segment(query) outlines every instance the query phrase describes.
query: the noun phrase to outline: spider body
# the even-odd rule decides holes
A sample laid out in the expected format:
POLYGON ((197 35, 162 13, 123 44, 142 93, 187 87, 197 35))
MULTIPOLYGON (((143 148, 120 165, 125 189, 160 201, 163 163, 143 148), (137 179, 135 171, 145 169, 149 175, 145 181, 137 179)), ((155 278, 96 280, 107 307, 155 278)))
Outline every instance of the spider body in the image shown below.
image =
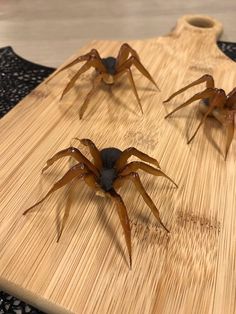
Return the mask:
POLYGON ((65 88, 62 93, 61 100, 65 94, 69 92, 81 75, 92 67, 96 70, 96 75, 93 81, 93 86, 92 88, 86 97, 80 109, 79 114, 80 118, 82 118, 85 111, 91 98, 94 94, 98 87, 101 82, 104 82, 105 84, 112 85, 123 75, 127 75, 141 111, 143 114, 141 103, 137 91, 131 70, 131 66, 135 66, 140 72, 158 88, 154 80, 150 74, 141 62, 137 52, 133 49, 126 43, 121 46, 117 58, 110 56, 105 58, 101 58, 97 50, 93 49, 88 53, 77 58, 73 61, 52 75, 48 81, 60 72, 65 70, 71 67, 80 62, 85 62, 83 65, 72 78, 69 82, 65 88))
POLYGON ((188 144, 193 140, 201 126, 205 123, 206 118, 210 116, 215 118, 222 125, 226 128, 227 138, 226 143, 225 160, 233 138, 234 132, 234 116, 236 108, 236 87, 227 95, 223 89, 215 88, 214 78, 210 75, 203 75, 202 77, 181 89, 170 96, 164 103, 169 101, 176 96, 183 92, 189 88, 201 83, 206 82, 206 89, 202 92, 196 94, 189 99, 181 105, 176 108, 165 117, 166 118, 173 114, 175 112, 187 106, 193 102, 197 100, 201 100, 199 105, 199 109, 203 116, 199 124, 192 137, 189 139, 188 144))
POLYGON ((102 169, 101 167, 99 182, 102 188, 105 192, 107 192, 113 188, 113 184, 116 179, 118 175, 117 170, 115 167, 116 162, 118 161, 122 153, 122 151, 116 148, 111 147, 113 148, 107 148, 103 149, 100 151, 102 163, 102 169))
MULTIPOLYGON (((132 262, 131 253, 131 229, 127 211, 124 203, 121 197, 116 191, 125 181, 129 180, 133 183, 156 218, 161 226, 168 232, 168 231, 160 219, 159 212, 152 200, 145 190, 141 182, 139 175, 136 171, 141 170, 156 176, 162 176, 170 180, 177 187, 173 180, 168 177, 160 168, 157 160, 140 151, 133 147, 131 147, 123 151, 117 148, 112 147, 99 150, 91 140, 87 139, 83 139, 79 141, 88 148, 93 159, 93 163, 88 159, 75 147, 70 147, 56 153, 52 158, 48 160, 46 166, 42 169, 44 171, 54 164, 54 162, 64 157, 73 157, 78 163, 68 170, 68 171, 60 180, 56 182, 46 195, 39 201, 24 212, 24 215, 41 203, 54 192, 67 184, 76 178, 83 181, 91 188, 99 194, 107 196, 114 202, 124 233, 130 260, 130 267, 132 262), (135 161, 128 163, 128 159, 132 156, 137 157, 143 161, 135 161), (153 167, 147 163, 157 166, 153 167)), ((69 208, 67 208, 64 215, 58 240, 58 242, 69 215, 69 208)))
POLYGON ((104 66, 105 66, 107 73, 113 76, 114 75, 117 73, 116 66, 116 58, 112 57, 106 57, 108 58, 103 58, 101 59, 104 66))

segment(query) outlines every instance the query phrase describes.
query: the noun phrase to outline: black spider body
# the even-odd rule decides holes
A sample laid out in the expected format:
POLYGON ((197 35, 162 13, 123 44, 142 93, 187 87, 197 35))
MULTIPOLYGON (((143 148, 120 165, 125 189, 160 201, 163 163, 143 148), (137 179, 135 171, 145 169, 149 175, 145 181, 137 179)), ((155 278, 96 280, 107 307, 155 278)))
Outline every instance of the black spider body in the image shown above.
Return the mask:
POLYGON ((106 57, 108 58, 103 58, 102 61, 103 65, 106 67, 107 71, 107 73, 109 73, 111 75, 115 75, 117 73, 116 68, 116 58, 112 57, 106 57))
POLYGON ((117 170, 115 169, 115 165, 118 159, 120 158, 122 151, 116 148, 106 148, 100 151, 103 166, 100 172, 100 185, 106 192, 112 189, 113 187, 113 183, 117 177, 117 170))

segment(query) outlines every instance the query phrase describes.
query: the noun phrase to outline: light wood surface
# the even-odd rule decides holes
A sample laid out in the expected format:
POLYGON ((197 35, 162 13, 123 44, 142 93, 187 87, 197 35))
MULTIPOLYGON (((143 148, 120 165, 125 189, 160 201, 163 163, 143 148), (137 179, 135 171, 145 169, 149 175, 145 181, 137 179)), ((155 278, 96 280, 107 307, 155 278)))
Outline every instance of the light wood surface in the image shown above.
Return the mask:
POLYGON ((143 39, 160 36, 169 32, 179 17, 185 14, 207 14, 216 18, 222 22, 224 26, 224 32, 221 38, 228 41, 236 42, 236 29, 235 25, 236 15, 236 0, 206 0, 202 1, 196 0, 170 0, 166 1, 160 0, 112 0, 114 1, 106 0, 33 0, 0 0, 0 46, 6 46, 11 45, 17 53, 29 60, 50 66, 59 66, 76 51, 92 40, 97 39, 127 40, 138 39, 143 39))
MULTIPOLYGON (((214 120, 209 119, 190 146, 185 143, 200 119, 196 103, 167 120, 163 119, 167 113, 204 86, 192 89, 164 106, 161 102, 175 91, 206 73, 213 75, 217 86, 228 92, 236 86, 236 64, 223 55, 214 43, 221 32, 221 24, 214 20, 214 27, 208 28, 192 27, 184 18, 180 19, 175 31, 167 36, 146 40, 137 40, 129 43, 139 52, 142 61, 152 74, 162 92, 157 92, 147 80, 134 69, 133 73, 144 110, 144 116, 140 112, 128 81, 123 78, 111 92, 105 87, 100 90, 91 102, 83 120, 78 120, 78 109, 91 85, 91 73, 87 72, 63 101, 59 102, 60 93, 71 75, 76 71, 76 67, 55 77, 52 81, 42 84, 0 121, 1 152, 0 165, 1 190, 0 211, 0 287, 49 313, 223 313, 231 314, 236 312, 236 271, 235 267, 236 211, 235 141, 234 139, 226 162, 224 161, 225 133, 214 120), (176 190, 170 182, 140 172, 141 178, 148 192, 159 209, 163 221, 171 231, 169 235, 157 226, 157 222, 133 186, 129 183, 120 189, 130 216, 132 228, 133 268, 129 271, 126 247, 121 226, 114 207, 108 200, 94 195, 93 191, 76 182, 56 193, 25 218, 23 212, 44 194, 56 179, 61 177, 72 163, 66 160, 59 162, 43 175, 39 174, 47 159, 59 150, 69 146, 73 137, 90 138, 101 148, 115 146, 121 149, 134 146, 158 159, 163 170, 180 185, 176 190), (71 206, 71 213, 60 242, 56 243, 59 220, 67 206, 71 206)), ((74 57, 94 47, 103 55, 116 55, 121 42, 94 41, 76 53, 74 57)))

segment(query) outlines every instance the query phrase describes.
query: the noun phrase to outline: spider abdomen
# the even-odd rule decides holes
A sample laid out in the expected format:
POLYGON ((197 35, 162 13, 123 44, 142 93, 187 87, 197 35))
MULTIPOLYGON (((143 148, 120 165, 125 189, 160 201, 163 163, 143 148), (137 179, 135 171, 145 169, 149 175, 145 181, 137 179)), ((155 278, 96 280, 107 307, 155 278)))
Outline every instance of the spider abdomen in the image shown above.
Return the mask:
POLYGON ((117 177, 117 173, 116 169, 112 168, 106 168, 101 170, 100 183, 101 188, 107 192, 113 188, 113 183, 114 181, 117 177))
POLYGON ((118 159, 120 158, 122 151, 116 148, 111 147, 113 148, 106 148, 101 150, 100 153, 102 161, 103 166, 100 172, 101 173, 100 178, 100 184, 102 188, 106 191, 112 190, 114 181, 117 177, 117 170, 115 169, 115 165, 118 159))
POLYGON ((116 58, 112 57, 106 57, 108 58, 103 58, 102 61, 103 65, 105 66, 108 73, 112 75, 116 74, 116 58))

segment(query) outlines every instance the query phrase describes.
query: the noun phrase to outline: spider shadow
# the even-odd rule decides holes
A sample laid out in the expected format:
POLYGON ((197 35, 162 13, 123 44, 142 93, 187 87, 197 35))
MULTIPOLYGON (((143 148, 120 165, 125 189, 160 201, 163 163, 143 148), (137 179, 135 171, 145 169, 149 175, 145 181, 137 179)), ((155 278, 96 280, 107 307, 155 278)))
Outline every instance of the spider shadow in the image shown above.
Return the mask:
POLYGON ((67 214, 68 212, 68 217, 66 218, 69 218, 70 210, 73 203, 74 202, 76 201, 76 196, 75 198, 76 192, 76 185, 71 182, 63 192, 64 197, 62 198, 65 198, 65 202, 61 202, 63 203, 57 205, 56 212, 56 220, 57 240, 57 244, 59 241, 59 237, 62 237, 66 227, 66 223, 65 225, 63 230, 62 231, 63 218, 66 212, 67 214), (61 215, 61 211, 62 213, 62 217, 60 217, 61 215))
POLYGON ((222 150, 218 144, 217 144, 212 135, 212 132, 210 132, 210 129, 218 129, 216 130, 222 129, 222 125, 215 119, 213 117, 209 117, 209 119, 204 125, 203 131, 206 137, 211 144, 222 157, 224 158, 224 154, 223 154, 222 150), (208 128, 208 125, 210 125, 210 128, 208 128), (211 120, 210 123, 209 122, 208 124, 209 120, 211 120))
MULTIPOLYGON (((93 116, 97 114, 101 107, 100 106, 104 105, 105 102, 108 103, 107 97, 108 98, 112 99, 111 103, 112 103, 110 107, 108 104, 108 112, 110 115, 111 121, 113 121, 115 117, 114 116, 116 106, 123 108, 129 112, 133 114, 135 113, 134 110, 130 109, 124 102, 122 102, 120 98, 116 96, 115 95, 113 91, 117 86, 111 86, 101 82, 100 86, 99 87, 89 101, 88 106, 83 116, 82 120, 88 120, 93 116), (103 93, 103 97, 102 102, 104 102, 103 104, 99 103, 100 104, 94 104, 94 99, 96 99, 96 97, 100 97, 99 93, 103 93)), ((77 106, 76 115, 79 116, 79 111, 88 94, 90 90, 88 87, 87 90, 86 88, 87 93, 84 93, 83 98, 80 104, 77 106)), ((79 96, 79 92, 77 92, 76 102, 80 97, 79 96)), ((75 90, 79 89, 79 86, 74 86, 75 90)), ((73 117, 75 120, 75 112, 72 112, 73 117)))
POLYGON ((67 80, 64 84, 60 83, 50 82, 45 83, 47 91, 50 91, 50 95, 53 93, 50 89, 50 85, 52 86, 52 90, 60 85, 58 93, 54 93, 53 97, 57 99, 57 104, 59 109, 62 114, 63 118, 66 118, 72 122, 79 118, 78 110, 83 103, 92 86, 92 81, 89 77, 85 75, 81 75, 80 79, 76 83, 70 91, 61 99, 61 97, 65 88, 76 72, 71 69, 67 75, 67 80), (80 99, 81 103, 77 104, 80 99), (73 101, 69 101, 72 97, 73 101), (85 90, 85 92, 82 91, 85 90))
MULTIPOLYGON (((59 93, 55 95, 54 94, 54 99, 57 99, 57 103, 54 105, 57 105, 62 117, 66 120, 72 121, 73 122, 75 120, 76 110, 74 106, 74 103, 69 102, 67 98, 68 96, 69 95, 65 95, 61 100, 61 96, 63 91, 63 86, 59 93)), ((48 89, 50 88, 46 85, 48 89)), ((47 84, 51 84, 51 82, 47 84)))
POLYGON ((150 223, 150 214, 147 213, 147 214, 140 212, 139 213, 135 213, 134 216, 135 220, 136 218, 138 222, 139 221, 145 225, 149 225, 150 223))
MULTIPOLYGON (((56 215, 57 240, 58 243, 58 238, 60 234, 60 240, 61 238, 65 232, 66 225, 69 221, 66 221, 66 223, 63 230, 61 230, 63 221, 63 216, 67 211, 68 215, 67 220, 70 219, 69 218, 70 210, 73 204, 78 201, 78 200, 77 196, 80 191, 83 195, 82 188, 82 182, 78 179, 75 178, 67 187, 63 192, 63 202, 57 206, 56 215), (60 214, 62 211, 62 215, 60 214)), ((86 188, 86 191, 83 198, 83 203, 80 203, 81 207, 82 206, 86 204, 93 199, 94 199, 94 193, 90 188, 86 188)), ((73 227, 73 220, 70 224, 72 229, 73 227)), ((72 233, 71 232, 71 237, 73 237, 72 233)), ((78 225, 77 223, 74 224, 78 225)), ((76 228, 75 226, 74 229, 76 228)), ((76 229, 75 232, 76 234, 76 229)))
MULTIPOLYGON (((137 92, 142 91, 152 92, 156 92, 158 91, 156 87, 153 84, 153 83, 148 80, 150 86, 146 87, 142 87, 144 86, 140 84, 141 83, 137 84, 142 76, 142 75, 132 77, 134 78, 134 82, 137 90, 137 92)), ((132 87, 127 77, 123 76, 123 80, 121 76, 120 80, 115 83, 116 86, 118 87, 122 86, 122 88, 126 91, 127 89, 127 91, 132 89, 132 87)))
MULTIPOLYGON (((184 118, 186 121, 184 129, 184 134, 186 134, 185 139, 186 137, 186 144, 190 138, 193 134, 201 120, 203 116, 201 112, 200 112, 197 107, 193 112, 185 114, 175 114, 175 116, 168 118, 172 122, 173 126, 180 130, 180 127, 179 127, 177 122, 173 122, 175 117, 177 119, 184 118)), ((213 138, 211 132, 209 132, 209 129, 218 129, 222 128, 222 127, 218 121, 212 117, 208 117, 203 125, 203 131, 208 140, 222 157, 223 155, 222 151, 219 146, 213 138)), ((201 127, 197 132, 196 136, 198 136, 199 131, 200 133, 201 127)), ((189 144, 192 144, 194 140, 193 138, 193 141, 189 144)), ((190 148, 191 150, 191 145, 190 148)))
MULTIPOLYGON (((130 92, 132 96, 131 95, 132 99, 131 100, 135 105, 136 110, 132 110, 126 105, 125 107, 133 114, 135 114, 139 116, 143 116, 142 115, 140 111, 139 105, 136 98, 129 81, 127 78, 123 81, 124 80, 119 81, 114 84, 113 88, 118 90, 121 89, 126 92, 130 92)), ((135 84, 140 100, 142 106, 142 102, 140 95, 139 96, 139 91, 149 91, 153 93, 148 93, 145 97, 146 101, 147 100, 149 96, 149 98, 153 97, 154 93, 158 93, 161 92, 154 87, 153 88, 149 88, 141 86, 141 88, 136 86, 136 84, 135 84)), ((118 96, 116 99, 114 94, 112 95, 117 103, 124 105, 118 98, 118 96)), ((110 94, 112 94, 112 89, 110 89, 110 94)))
MULTIPOLYGON (((78 111, 81 107, 92 87, 93 81, 96 78, 97 74, 95 71, 91 73, 91 77, 89 79, 88 75, 84 78, 82 75, 78 83, 73 86, 74 91, 70 91, 68 94, 74 93, 75 96, 70 95, 73 99, 72 104, 69 100, 69 95, 64 95, 63 99, 60 98, 67 84, 63 85, 59 93, 54 96, 58 98, 58 107, 61 112, 63 117, 74 121, 79 115, 78 111), (80 97, 82 93, 83 98, 80 97), (79 100, 82 102, 78 104, 79 100), (83 89, 86 92, 82 92, 83 89)), ((114 94, 111 89, 111 87, 115 89, 121 89, 125 91, 132 91, 132 87, 129 83, 128 78, 125 78, 124 81, 120 80, 112 86, 108 85, 101 81, 101 83, 91 99, 88 104, 88 108, 87 109, 88 115, 95 114, 98 109, 96 105, 95 109, 94 106, 90 107, 89 105, 92 100, 99 91, 109 94, 110 98, 113 98, 115 104, 118 104, 118 106, 123 107, 129 112, 133 114, 138 112, 133 109, 133 110, 118 98, 114 94)), ((151 91, 155 92, 154 86, 153 88, 142 87, 138 87, 137 90, 147 91, 151 91)), ((73 77, 74 73, 73 71, 67 74, 69 81, 73 77)), ((46 88, 49 89, 49 84, 52 84, 46 82, 46 88)), ((133 95, 135 101, 137 102, 135 95, 133 95)), ((84 117, 86 117, 86 112, 84 117)))
MULTIPOLYGON (((47 209, 47 206, 45 206, 50 199, 53 195, 49 195, 41 204, 39 204, 33 208, 30 212, 30 214, 35 215, 35 219, 37 219, 36 216, 38 214, 42 217, 39 219, 45 219, 53 210, 54 212, 54 206, 49 206, 51 207, 47 209)), ((41 196, 36 199, 37 200, 32 203, 34 204, 42 199, 46 194, 45 190, 43 187, 44 184, 43 181, 46 181, 44 176, 42 175, 41 175, 37 184, 37 190, 38 190, 37 194, 39 193, 41 196)), ((61 203, 60 206, 57 206, 56 211, 56 219, 55 217, 56 224, 56 228, 58 235, 60 230, 60 229, 58 225, 59 221, 59 218, 62 206, 63 206, 63 203, 61 203)), ((48 221, 50 220, 46 219, 47 222, 46 223, 50 222, 48 221)), ((50 185, 49 184, 48 190, 50 189, 50 185)), ((56 195, 56 199, 58 196, 59 195, 56 195)))
MULTIPOLYGON (((139 107, 137 101, 134 93, 132 89, 132 85, 130 83, 127 76, 122 76, 113 86, 114 88, 119 90, 120 89, 121 89, 126 92, 126 91, 130 92, 128 91, 132 92, 133 98, 137 105, 139 107)), ((143 87, 143 83, 142 85, 140 84, 137 85, 137 83, 140 79, 140 77, 143 77, 141 73, 140 75, 135 75, 134 78, 134 82, 137 90, 138 96, 140 91, 154 92, 150 95, 149 93, 148 95, 149 97, 153 96, 153 93, 160 92, 159 89, 158 91, 154 85, 151 87, 143 87)), ((139 112, 141 110, 138 108, 139 112)), ((135 112, 133 111, 132 111, 133 114, 135 112)), ((152 84, 151 82, 148 83, 152 84)), ((131 110, 129 111, 131 112, 131 110)))
MULTIPOLYGON (((188 119, 188 116, 186 115, 178 115, 169 117, 168 118, 164 120, 166 121, 173 127, 175 128, 176 132, 180 133, 181 134, 183 130, 179 122, 183 119, 186 120, 188 119)), ((186 129, 186 124, 185 127, 186 129)))
MULTIPOLYGON (((59 108, 63 115, 65 117, 71 120, 72 122, 76 120, 79 120, 79 111, 81 108, 90 90, 90 81, 85 81, 87 82, 82 81, 84 82, 80 82, 74 86, 72 90, 67 93, 61 100, 59 97, 59 108), (70 94, 74 101, 70 102, 69 103, 70 96, 70 94), (87 92, 83 92, 83 88, 85 91, 87 92)), ((88 104, 88 112, 89 110, 90 101, 88 104)), ((98 92, 100 91, 96 91, 95 96, 98 92)))
POLYGON ((129 263, 125 255, 124 249, 123 249, 119 240, 117 234, 111 226, 111 224, 109 224, 108 217, 104 209, 105 208, 107 203, 109 203, 110 206, 111 204, 110 199, 109 201, 106 197, 96 197, 97 207, 97 212, 98 222, 100 223, 102 227, 107 233, 111 239, 113 239, 115 245, 120 255, 122 255, 123 258, 126 262, 129 267, 129 263))
MULTIPOLYGON (((128 112, 136 115, 137 113, 136 111, 129 106, 125 102, 121 101, 121 99, 115 95, 115 91, 114 90, 118 89, 119 85, 118 87, 116 86, 114 86, 110 88, 108 92, 110 100, 111 98, 112 100, 112 104, 116 105, 116 104, 121 108, 123 107, 127 112, 128 114, 128 112)), ((109 111, 111 115, 111 111, 109 109, 109 111)), ((136 102, 136 99, 135 100, 136 102)), ((138 104, 137 105, 138 107, 138 104)))
POLYGON ((79 120, 79 116, 77 108, 78 106, 74 103, 70 103, 66 100, 66 96, 65 95, 65 99, 60 100, 58 106, 62 116, 65 122, 66 121, 67 121, 71 123, 76 122, 74 121, 79 120))
MULTIPOLYGON (((213 117, 208 116, 203 126, 203 132, 207 139, 220 155, 223 156, 223 155, 222 151, 217 143, 213 138, 212 136, 212 132, 209 131, 213 129, 219 130, 222 127, 220 123, 213 117)), ((189 119, 187 119, 186 126, 186 140, 187 142, 194 131, 195 131, 203 116, 203 114, 198 110, 197 109, 193 116, 189 119), (196 120, 197 118, 197 123, 192 121, 196 120)), ((198 136, 198 132, 199 134, 201 127, 197 132, 196 136, 198 136)), ((190 144, 195 140, 193 138, 193 140, 190 144)))
MULTIPOLYGON (((163 187, 167 192, 169 191, 176 190, 176 188, 173 184, 173 183, 168 180, 164 178, 161 178, 161 183, 157 184, 156 180, 161 177, 151 176, 150 176, 148 181, 144 182, 146 183, 142 182, 143 184, 146 192, 151 198, 156 207, 160 213, 160 217, 162 214, 163 208, 159 205, 162 204, 166 204, 165 207, 169 208, 173 207, 170 204, 167 194, 164 194, 164 196, 161 203, 158 205, 150 194, 152 193, 150 193, 153 188, 154 185, 155 187, 155 195, 158 195, 159 191, 163 190, 163 187)), ((133 215, 135 220, 139 221, 145 226, 155 225, 159 230, 164 232, 161 225, 160 225, 158 221, 153 214, 151 210, 136 189, 135 190, 138 194, 140 198, 140 202, 138 202, 139 206, 138 205, 139 208, 136 207, 136 211, 134 211, 133 215), (144 212, 142 208, 146 208, 144 210, 144 212)), ((142 177, 141 180, 142 181, 142 177)))

